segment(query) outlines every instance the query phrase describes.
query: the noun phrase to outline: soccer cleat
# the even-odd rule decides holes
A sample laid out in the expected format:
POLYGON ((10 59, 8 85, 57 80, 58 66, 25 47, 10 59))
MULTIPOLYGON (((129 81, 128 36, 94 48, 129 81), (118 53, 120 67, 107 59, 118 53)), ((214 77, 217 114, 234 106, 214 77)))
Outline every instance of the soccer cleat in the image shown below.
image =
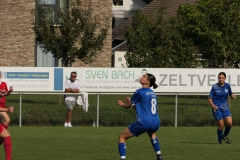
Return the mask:
POLYGON ((163 158, 161 154, 159 154, 158 156, 157 154, 157 159, 155 160, 163 160, 163 158))
POLYGON ((227 144, 231 144, 230 140, 226 137, 223 136, 222 138, 227 144))
POLYGON ((218 142, 217 144, 222 144, 222 142, 218 142))
POLYGON ((68 123, 66 121, 64 124, 64 127, 68 127, 68 123))
POLYGON ((67 127, 73 127, 69 121, 67 124, 67 127))

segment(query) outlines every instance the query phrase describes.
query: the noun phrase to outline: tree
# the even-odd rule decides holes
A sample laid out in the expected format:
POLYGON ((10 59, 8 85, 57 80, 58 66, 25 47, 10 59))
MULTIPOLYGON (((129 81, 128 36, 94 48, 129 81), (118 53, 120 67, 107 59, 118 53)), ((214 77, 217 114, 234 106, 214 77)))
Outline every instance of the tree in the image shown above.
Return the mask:
POLYGON ((154 12, 150 14, 143 14, 140 10, 135 12, 131 25, 127 27, 125 37, 127 41, 128 51, 125 56, 127 63, 129 67, 150 67, 175 68, 185 68, 194 66, 193 60, 195 57, 194 50, 195 50, 192 39, 185 36, 184 31, 183 33, 184 22, 180 21, 177 16, 166 18, 166 7, 162 4, 157 12, 158 13, 154 12))
POLYGON ((55 58, 56 57, 62 60, 62 63, 66 66, 71 66, 73 62, 77 59, 81 60, 86 64, 91 62, 95 59, 97 55, 97 51, 101 51, 108 33, 108 24, 107 19, 104 27, 100 28, 95 16, 94 18, 92 15, 92 11, 90 1, 85 1, 84 3, 79 0, 71 0, 68 4, 64 4, 67 6, 65 10, 62 8, 57 11, 56 14, 52 14, 53 12, 51 9, 43 4, 42 6, 32 12, 35 17, 34 30, 38 40, 41 42, 41 47, 45 53, 51 52, 55 58))
POLYGON ((208 67, 217 68, 226 68, 239 67, 237 65, 240 61, 239 50, 240 52, 240 11, 240 0, 199 0, 195 6, 187 4, 181 5, 178 10, 178 15, 180 15, 187 24, 186 29, 188 36, 194 39, 194 44, 198 47, 203 59, 205 59, 208 67))

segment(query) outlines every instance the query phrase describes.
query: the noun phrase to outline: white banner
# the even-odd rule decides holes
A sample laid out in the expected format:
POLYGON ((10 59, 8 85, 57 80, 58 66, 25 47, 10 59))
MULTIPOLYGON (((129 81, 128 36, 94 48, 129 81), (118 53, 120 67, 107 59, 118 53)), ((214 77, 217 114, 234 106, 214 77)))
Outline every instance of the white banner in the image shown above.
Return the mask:
POLYGON ((139 80, 142 75, 146 73, 150 73, 154 74, 156 78, 156 83, 160 86, 154 92, 209 92, 212 85, 218 82, 218 74, 221 72, 225 72, 227 76, 226 82, 230 83, 233 91, 237 92, 237 89, 240 85, 240 74, 238 69, 188 69, 166 68, 64 68, 65 77, 69 76, 71 71, 76 71, 78 75, 77 77, 80 81, 82 91, 91 92, 133 92, 137 89, 141 87, 139 80))
POLYGON ((189 69, 167 68, 86 68, 74 67, 70 68, 68 67, 64 68, 58 67, 59 68, 47 67, 1 67, 2 77, 1 81, 5 81, 7 83, 8 87, 13 86, 15 91, 57 91, 64 92, 64 84, 66 79, 70 78, 70 73, 73 71, 77 72, 77 79, 79 79, 81 91, 90 92, 132 92, 141 87, 139 80, 142 75, 146 73, 150 73, 156 76, 156 83, 160 86, 153 91, 158 92, 209 92, 212 85, 218 82, 218 76, 219 72, 225 72, 227 76, 226 82, 230 83, 233 92, 237 92, 240 85, 240 76, 239 69, 189 69))
POLYGON ((13 86, 15 92, 16 91, 53 91, 54 89, 54 76, 53 72, 54 68, 50 68, 46 67, 47 68, 29 67, 1 67, 0 70, 2 74, 2 79, 0 80, 6 82, 8 87, 13 86))

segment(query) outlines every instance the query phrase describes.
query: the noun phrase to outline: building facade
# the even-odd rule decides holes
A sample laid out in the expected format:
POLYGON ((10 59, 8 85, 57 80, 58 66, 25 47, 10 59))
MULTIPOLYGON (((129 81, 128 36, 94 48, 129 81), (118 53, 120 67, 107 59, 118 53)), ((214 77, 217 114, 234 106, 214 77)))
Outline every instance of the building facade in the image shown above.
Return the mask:
MULTIPOLYGON (((36 7, 36 3, 42 3, 55 4, 62 0, 10 0, 1 0, 0 3, 0 66, 13 67, 42 67, 46 66, 50 67, 61 66, 56 59, 49 54, 45 55, 39 55, 40 52, 38 46, 33 28, 34 17, 31 13, 36 7), (45 65, 51 63, 51 65, 45 65)), ((97 16, 97 20, 102 26, 105 19, 109 19, 109 26, 110 26, 108 34, 101 52, 99 52, 96 61, 90 64, 85 64, 80 61, 76 61, 73 65, 73 67, 111 67, 111 62, 112 26, 112 10, 113 0, 92 0, 92 13, 97 16)))

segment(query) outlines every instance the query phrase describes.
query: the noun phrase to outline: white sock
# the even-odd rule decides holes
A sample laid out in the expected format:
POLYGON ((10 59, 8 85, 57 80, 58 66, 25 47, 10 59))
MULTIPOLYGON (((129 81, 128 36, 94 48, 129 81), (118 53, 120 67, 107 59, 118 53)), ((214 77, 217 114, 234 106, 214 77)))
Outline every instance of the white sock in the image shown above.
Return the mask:
POLYGON ((160 154, 161 154, 161 151, 158 151, 155 153, 160 154))

